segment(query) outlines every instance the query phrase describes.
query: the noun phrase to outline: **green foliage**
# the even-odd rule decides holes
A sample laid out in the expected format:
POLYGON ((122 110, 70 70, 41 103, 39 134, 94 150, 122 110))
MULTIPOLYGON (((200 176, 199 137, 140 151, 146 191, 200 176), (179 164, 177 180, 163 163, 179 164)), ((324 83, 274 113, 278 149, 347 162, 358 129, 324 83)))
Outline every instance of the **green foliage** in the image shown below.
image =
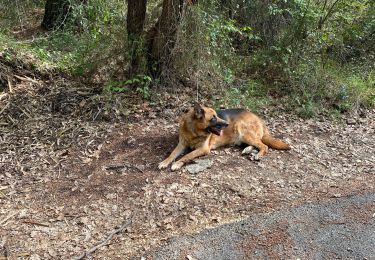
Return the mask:
POLYGON ((149 76, 143 75, 139 75, 133 79, 131 84, 136 85, 136 91, 141 94, 143 98, 147 100, 151 98, 152 94, 152 93, 150 89, 150 85, 152 80, 149 76))
POLYGON ((203 3, 188 12, 182 27, 179 45, 178 60, 175 65, 184 74, 192 74, 184 69, 193 68, 193 78, 203 85, 219 87, 224 94, 225 103, 230 106, 249 106, 253 103, 255 108, 269 103, 268 101, 275 97, 302 116, 310 117, 320 113, 340 113, 363 106, 374 106, 373 79, 374 68, 375 10, 373 1, 348 1, 344 0, 332 1, 289 0, 243 1, 219 1, 211 0, 203 3), (256 82, 263 87, 251 91, 244 85, 233 87, 238 82, 256 82))
MULTIPOLYGON (((251 1, 233 0, 229 1, 209 0, 186 8, 178 32, 178 41, 173 52, 173 70, 167 72, 167 79, 174 83, 181 81, 175 79, 185 78, 209 93, 222 93, 224 105, 228 107, 246 106, 253 110, 272 103, 276 100, 302 116, 310 117, 320 113, 341 113, 361 107, 375 106, 374 96, 375 22, 375 1, 339 0, 316 1, 312 0, 259 0, 251 1)), ((17 52, 31 53, 45 66, 54 67, 78 76, 95 79, 107 83, 104 88, 104 92, 111 96, 127 95, 135 92, 144 99, 150 100, 155 94, 151 84, 157 84, 158 80, 152 81, 148 76, 139 75, 131 79, 124 80, 130 59, 127 35, 125 31, 126 0, 98 0, 86 1, 72 0, 72 15, 63 31, 57 31, 46 34, 35 35, 27 39, 14 39, 11 34, 42 13, 44 1, 34 1, 26 0, 20 5, 10 5, 9 11, 1 7, 4 14, 0 19, 0 41, 3 43, 0 50, 13 49, 17 52)), ((162 0, 148 0, 146 31, 154 25, 161 12, 162 0)), ((134 55, 145 51, 143 40, 135 44, 134 55)))
POLYGON ((107 82, 104 87, 104 92, 108 94, 118 93, 122 93, 129 92, 129 90, 128 86, 127 81, 109 81, 111 82, 107 82))
POLYGON ((11 31, 13 28, 17 28, 18 30, 23 27, 30 23, 34 22, 35 17, 37 17, 40 10, 44 7, 45 1, 41 0, 24 0, 20 1, 6 0, 0 0, 0 31, 7 32, 11 31))
POLYGON ((236 108, 245 107, 249 109, 254 112, 263 107, 272 103, 272 99, 267 95, 267 90, 266 86, 262 83, 258 81, 250 80, 242 82, 236 87, 231 87, 222 91, 224 92, 219 94, 222 96, 219 100, 214 103, 214 107, 218 108, 222 105, 229 108, 236 108))
POLYGON ((152 94, 150 87, 152 80, 149 76, 143 75, 137 75, 137 76, 131 79, 126 80, 122 81, 113 81, 107 82, 104 88, 104 93, 111 95, 115 93, 129 93, 133 89, 142 96, 142 98, 147 100, 151 98, 152 94))
POLYGON ((110 35, 113 27, 123 25, 123 20, 125 8, 125 1, 115 0, 108 1, 104 0, 98 0, 84 1, 77 0, 72 2, 73 6, 72 8, 73 12, 74 22, 72 25, 75 29, 77 27, 84 31, 89 31, 92 37, 96 38, 100 37, 104 35, 110 35))
MULTIPOLYGON (((107 1, 101 0, 84 1, 78 0, 71 0, 70 3, 72 11, 69 18, 62 30, 53 31, 47 34, 34 35, 32 40, 26 39, 25 44, 21 44, 24 50, 31 53, 37 57, 48 67, 53 67, 78 76, 85 76, 88 72, 95 73, 105 60, 105 66, 108 65, 108 59, 119 59, 112 56, 124 51, 119 49, 123 48, 125 44, 123 29, 124 27, 124 13, 126 10, 126 1, 114 0, 107 1)), ((22 25, 21 30, 27 31, 40 26, 45 1, 31 1, 27 0, 15 5, 11 5, 10 9, 4 12, 6 16, 0 18, 0 25, 9 24, 7 29, 3 31, 9 42, 21 42, 13 39, 10 32, 19 28, 10 26, 20 23, 22 25)), ((112 71, 109 67, 107 71, 112 71)))
POLYGON ((303 117, 311 117, 319 113, 342 113, 352 109, 355 109, 361 106, 366 106, 370 107, 375 105, 374 99, 375 91, 374 70, 369 74, 360 72, 359 68, 355 68, 351 66, 343 67, 336 63, 332 62, 323 67, 319 63, 313 64, 300 64, 299 68, 294 72, 292 80, 288 89, 291 94, 288 100, 293 108, 303 117))

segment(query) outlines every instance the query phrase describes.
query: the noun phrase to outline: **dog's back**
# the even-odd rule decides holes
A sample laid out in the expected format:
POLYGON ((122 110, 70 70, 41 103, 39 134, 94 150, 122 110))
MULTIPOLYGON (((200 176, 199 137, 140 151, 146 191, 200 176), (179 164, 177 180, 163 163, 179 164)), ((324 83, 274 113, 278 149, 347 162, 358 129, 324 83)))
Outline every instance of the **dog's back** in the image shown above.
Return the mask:
POLYGON ((217 116, 226 121, 233 120, 236 116, 240 114, 240 113, 247 112, 247 110, 239 108, 240 109, 235 108, 237 109, 222 109, 215 111, 217 112, 217 116))

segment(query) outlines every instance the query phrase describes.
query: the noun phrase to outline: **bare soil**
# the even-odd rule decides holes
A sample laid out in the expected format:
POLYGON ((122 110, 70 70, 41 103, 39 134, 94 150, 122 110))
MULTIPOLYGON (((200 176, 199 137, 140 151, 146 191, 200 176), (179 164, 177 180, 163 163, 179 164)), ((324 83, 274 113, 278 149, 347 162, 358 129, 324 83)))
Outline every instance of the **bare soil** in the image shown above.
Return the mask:
MULTIPOLYGON (((106 239, 111 232, 131 219, 131 224, 122 232, 114 235, 107 245, 101 247, 91 255, 96 259, 127 259, 144 256, 153 259, 147 253, 157 248, 170 238, 188 234, 193 234, 206 229, 242 220, 258 214, 266 214, 301 205, 308 202, 323 203, 331 199, 370 192, 374 192, 375 170, 375 110, 366 110, 359 114, 345 115, 342 121, 333 122, 323 118, 305 120, 282 112, 279 107, 262 113, 272 133, 291 144, 292 150, 286 152, 271 150, 265 158, 258 162, 241 155, 241 148, 229 147, 212 152, 208 157, 214 161, 213 166, 203 172, 193 175, 184 170, 176 172, 157 170, 157 164, 167 156, 177 143, 177 124, 175 119, 194 98, 190 94, 175 96, 166 94, 161 102, 129 105, 126 117, 121 117, 121 111, 116 109, 116 103, 107 111, 105 97, 94 89, 76 85, 57 75, 50 78, 42 75, 24 74, 18 68, 2 63, 0 68, 6 68, 8 74, 1 80, 11 82, 13 92, 6 90, 1 94, 0 105, 0 259, 68 259, 76 257, 106 239)), ((262 242, 274 246, 274 241, 288 239, 285 234, 286 222, 276 223, 271 234, 266 231, 261 238, 249 240, 243 246, 252 251, 262 242)), ((356 215, 356 209, 347 209, 346 214, 351 217, 353 222, 364 223, 372 216, 374 208, 372 204, 360 216, 356 215)), ((292 248, 286 248, 283 252, 287 254, 292 248)))
POLYGON ((375 220, 373 216, 368 216, 368 207, 375 206, 375 192, 357 195, 331 199, 326 202, 307 203, 301 206, 284 209, 271 213, 255 214, 241 221, 223 225, 215 228, 203 230, 197 234, 179 237, 171 239, 155 250, 145 255, 149 259, 167 260, 172 259, 196 259, 215 260, 234 259, 238 260, 255 259, 373 259, 375 255, 375 220), (364 223, 356 218, 352 219, 347 215, 347 211, 351 211, 354 207, 356 217, 365 218, 364 223))

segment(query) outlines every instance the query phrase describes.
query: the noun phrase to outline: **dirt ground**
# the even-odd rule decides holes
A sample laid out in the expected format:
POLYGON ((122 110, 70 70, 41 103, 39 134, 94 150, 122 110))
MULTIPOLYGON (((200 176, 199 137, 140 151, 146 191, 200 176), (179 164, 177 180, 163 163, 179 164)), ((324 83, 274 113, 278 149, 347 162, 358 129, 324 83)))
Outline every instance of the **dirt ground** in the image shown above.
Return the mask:
MULTIPOLYGON (((113 235, 106 245, 100 247, 88 257, 96 259, 159 259, 150 253, 156 250, 170 238, 198 233, 203 230, 259 216, 265 216, 310 203, 327 203, 332 200, 346 196, 374 192, 375 170, 375 110, 345 116, 341 122, 333 122, 323 118, 304 120, 278 110, 265 111, 260 115, 265 119, 272 133, 291 144, 292 150, 286 152, 271 150, 266 158, 258 162, 241 155, 241 149, 237 147, 222 148, 206 156, 214 161, 212 167, 198 174, 190 174, 184 169, 177 172, 157 170, 157 164, 167 156, 177 143, 177 126, 175 118, 182 109, 190 105, 187 99, 178 106, 143 104, 135 107, 127 121, 108 122, 104 119, 98 120, 106 104, 101 96, 79 87, 67 92, 63 89, 67 82, 23 74, 19 79, 20 71, 12 67, 13 93, 2 93, 0 99, 0 259, 72 259, 99 244, 124 223, 129 223, 122 231, 113 235), (97 111, 90 111, 89 107, 97 107, 97 111)), ((360 223, 368 221, 368 214, 374 215, 374 207, 370 206, 358 214, 353 210, 353 222, 360 223)), ((253 240, 246 245, 249 255, 253 254, 260 243, 273 243, 268 239, 253 240)), ((183 259, 194 258, 186 253, 183 259)), ((283 230, 283 222, 277 226, 283 230)), ((300 228, 315 228, 310 226, 300 228)))
POLYGON ((197 234, 172 239, 147 255, 149 259, 167 260, 172 259, 203 259, 207 260, 242 259, 375 259, 375 222, 373 214, 375 207, 375 193, 366 193, 367 194, 332 199, 324 203, 309 203, 289 209, 285 209, 269 214, 256 214, 242 221, 224 225, 216 228, 205 230, 197 234))

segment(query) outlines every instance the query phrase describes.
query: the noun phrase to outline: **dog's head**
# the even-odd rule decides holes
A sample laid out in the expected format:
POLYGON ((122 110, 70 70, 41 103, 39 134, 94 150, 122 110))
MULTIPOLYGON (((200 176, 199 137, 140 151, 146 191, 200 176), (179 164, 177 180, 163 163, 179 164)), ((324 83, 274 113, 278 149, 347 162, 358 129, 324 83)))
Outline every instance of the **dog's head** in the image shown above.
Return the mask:
POLYGON ((196 126, 197 128, 205 131, 208 133, 212 133, 219 136, 222 134, 222 130, 228 126, 228 123, 224 120, 218 117, 216 111, 210 108, 203 106, 199 104, 195 104, 194 109, 194 118, 196 122, 196 126))

